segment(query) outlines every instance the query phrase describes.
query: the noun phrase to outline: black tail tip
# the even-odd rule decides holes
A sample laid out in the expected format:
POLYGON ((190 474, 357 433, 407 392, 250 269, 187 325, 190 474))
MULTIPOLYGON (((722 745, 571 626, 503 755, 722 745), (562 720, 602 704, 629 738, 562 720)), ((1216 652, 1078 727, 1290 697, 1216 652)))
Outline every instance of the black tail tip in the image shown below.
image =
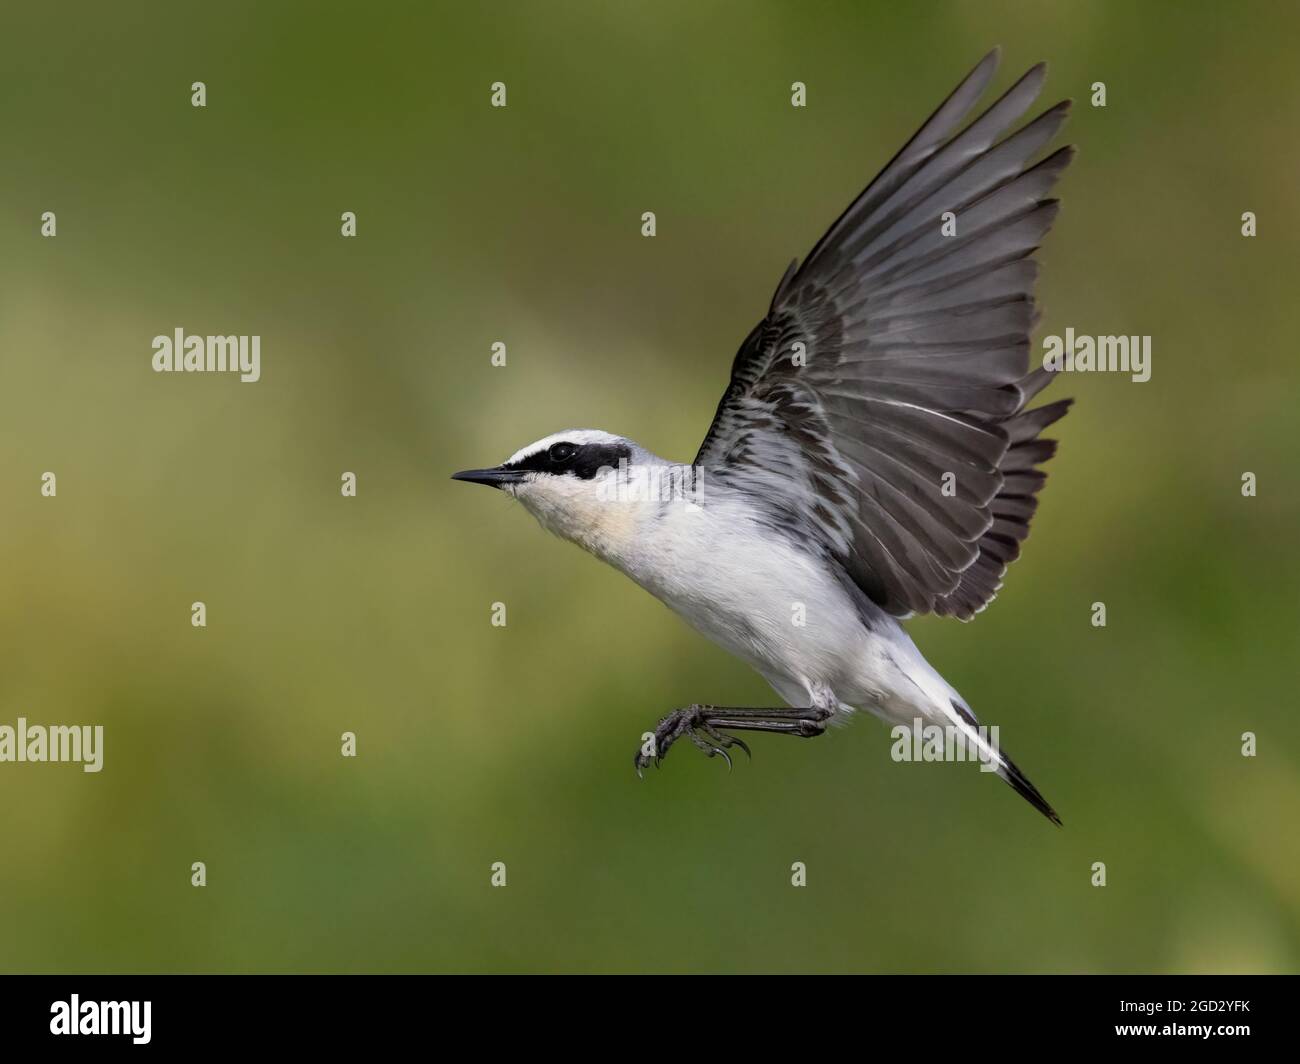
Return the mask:
POLYGON ((1006 781, 1011 786, 1036 809, 1049 820, 1059 827, 1063 827, 1063 822, 1050 804, 1010 759, 1003 755, 1003 770, 1000 774, 1006 781))

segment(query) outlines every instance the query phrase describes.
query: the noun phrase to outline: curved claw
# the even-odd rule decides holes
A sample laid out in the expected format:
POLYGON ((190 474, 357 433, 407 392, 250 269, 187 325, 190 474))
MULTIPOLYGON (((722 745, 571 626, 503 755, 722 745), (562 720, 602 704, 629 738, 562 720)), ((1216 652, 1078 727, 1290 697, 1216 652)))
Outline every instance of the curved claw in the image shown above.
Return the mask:
POLYGON ((728 736, 732 739, 733 744, 737 746, 744 752, 748 759, 752 760, 752 754, 747 744, 739 738, 734 736, 728 736))
POLYGON ((688 738, 709 757, 721 756, 731 773, 734 769, 734 760, 727 750, 738 746, 751 761, 753 752, 744 740, 714 727, 706 711, 713 707, 693 705, 663 717, 654 731, 654 752, 648 755, 642 750, 635 756, 634 763, 638 778, 644 778, 643 769, 652 763, 659 768, 670 747, 683 738, 688 738))
POLYGON ((751 761, 752 754, 747 744, 737 736, 719 732, 706 724, 705 731, 718 744, 725 747, 738 746, 751 761))
POLYGON ((646 767, 652 762, 658 767, 659 759, 657 755, 652 759, 648 759, 640 749, 634 757, 634 768, 639 779, 644 779, 643 770, 646 767))

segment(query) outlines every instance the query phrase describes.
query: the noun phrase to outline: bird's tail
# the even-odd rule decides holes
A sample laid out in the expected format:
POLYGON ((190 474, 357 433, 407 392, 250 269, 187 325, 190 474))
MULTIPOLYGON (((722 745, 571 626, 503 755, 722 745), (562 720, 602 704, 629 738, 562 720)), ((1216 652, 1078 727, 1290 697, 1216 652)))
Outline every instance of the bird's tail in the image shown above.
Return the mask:
POLYGON ((1037 810, 1058 826, 1063 826, 1059 816, 1043 796, 1005 752, 989 743, 979 731, 976 719, 970 709, 958 698, 950 698, 952 706, 969 738, 979 744, 981 750, 996 767, 994 771, 1037 810))
POLYGON ((897 628, 892 650, 910 682, 911 690, 921 697, 905 703, 925 720, 945 725, 955 725, 966 738, 966 750, 977 749, 983 771, 995 772, 1041 813, 1059 827, 1063 824, 1052 807, 1009 757, 1000 748, 998 727, 982 728, 971 709, 952 686, 927 662, 902 629, 897 628))
POLYGON ((1001 753, 1000 758, 1000 766, 996 773, 1040 812, 1058 826, 1062 826, 1062 822, 1056 812, 1042 795, 1010 758, 1001 753))

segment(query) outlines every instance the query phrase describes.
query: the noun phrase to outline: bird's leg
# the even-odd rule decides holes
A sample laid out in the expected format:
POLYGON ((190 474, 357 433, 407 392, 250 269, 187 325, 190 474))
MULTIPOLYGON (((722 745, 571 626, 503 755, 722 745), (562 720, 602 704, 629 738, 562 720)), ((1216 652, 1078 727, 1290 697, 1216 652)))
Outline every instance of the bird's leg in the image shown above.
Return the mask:
POLYGON ((722 728, 787 734, 802 737, 814 737, 821 734, 833 712, 830 708, 746 707, 727 707, 695 704, 675 711, 661 720, 655 730, 638 751, 634 763, 638 773, 652 762, 657 765, 666 755, 669 748, 680 738, 687 737, 710 757, 721 755, 730 767, 731 759, 726 751, 734 745, 749 755, 749 748, 741 739, 716 729, 722 728))

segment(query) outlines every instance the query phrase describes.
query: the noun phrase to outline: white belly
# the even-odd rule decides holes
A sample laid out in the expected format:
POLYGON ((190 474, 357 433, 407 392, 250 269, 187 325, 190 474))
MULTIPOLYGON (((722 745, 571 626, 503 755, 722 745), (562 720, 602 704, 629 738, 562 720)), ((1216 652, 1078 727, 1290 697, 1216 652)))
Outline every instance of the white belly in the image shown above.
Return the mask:
POLYGON ((957 694, 923 658, 899 624, 883 613, 867 627, 845 583, 823 558, 763 526, 745 496, 724 493, 716 487, 703 506, 630 502, 592 504, 579 511, 572 502, 551 512, 543 499, 529 505, 544 525, 618 568, 684 618, 701 633, 752 666, 792 705, 866 709, 894 723, 951 712, 949 697, 957 694))
POLYGON ((753 525, 727 506, 695 510, 675 509, 658 524, 653 535, 640 539, 642 549, 631 566, 618 566, 707 637, 743 659, 773 683, 782 697, 796 705, 808 705, 813 688, 824 687, 836 691, 859 686, 855 675, 868 667, 877 642, 865 628, 847 591, 819 559, 778 536, 756 534, 753 525))

